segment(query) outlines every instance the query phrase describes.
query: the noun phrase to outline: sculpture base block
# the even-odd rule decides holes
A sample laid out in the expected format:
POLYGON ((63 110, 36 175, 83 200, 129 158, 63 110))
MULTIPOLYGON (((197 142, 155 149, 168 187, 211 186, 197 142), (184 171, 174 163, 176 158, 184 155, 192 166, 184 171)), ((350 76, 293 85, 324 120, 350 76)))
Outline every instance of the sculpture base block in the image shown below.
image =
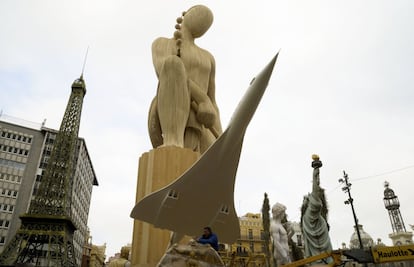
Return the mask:
MULTIPOLYGON (((136 203, 149 194, 169 184, 177 178, 190 167, 199 158, 199 153, 185 148, 167 146, 154 149, 142 154, 139 160, 138 177, 136 196, 136 203)), ((139 267, 155 267, 159 262, 166 251, 170 240, 171 232, 167 230, 158 229, 147 223, 138 220, 134 220, 132 247, 131 248, 131 265, 139 267)))

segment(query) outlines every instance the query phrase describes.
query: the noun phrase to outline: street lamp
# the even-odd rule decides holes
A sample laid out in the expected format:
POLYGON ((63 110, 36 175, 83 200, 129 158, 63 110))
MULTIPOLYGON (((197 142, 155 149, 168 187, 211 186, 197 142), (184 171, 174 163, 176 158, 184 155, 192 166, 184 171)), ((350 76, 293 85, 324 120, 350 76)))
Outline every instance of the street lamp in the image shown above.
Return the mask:
POLYGON ((348 199, 343 202, 347 205, 350 204, 351 206, 352 211, 355 223, 355 227, 356 229, 360 247, 360 249, 363 249, 363 246, 359 230, 358 223, 358 219, 357 219, 353 204, 353 199, 351 196, 350 189, 352 184, 348 182, 348 176, 346 172, 344 170, 343 173, 343 178, 341 178, 337 181, 340 183, 344 184, 344 187, 343 185, 342 190, 346 193, 348 193, 348 199))

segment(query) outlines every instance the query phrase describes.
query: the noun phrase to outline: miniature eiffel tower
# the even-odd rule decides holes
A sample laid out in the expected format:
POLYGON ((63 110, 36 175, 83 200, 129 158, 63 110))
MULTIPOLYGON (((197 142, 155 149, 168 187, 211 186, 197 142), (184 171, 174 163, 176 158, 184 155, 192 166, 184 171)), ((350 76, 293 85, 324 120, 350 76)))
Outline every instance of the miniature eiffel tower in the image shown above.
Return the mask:
POLYGON ((7 245, 0 257, 0 266, 56 266, 69 267, 77 265, 74 253, 73 235, 76 228, 71 218, 71 202, 72 182, 74 170, 74 158, 78 136, 83 99, 87 89, 82 76, 73 82, 72 90, 60 128, 47 166, 36 196, 32 199, 28 212, 21 216, 21 225, 16 234, 7 245))

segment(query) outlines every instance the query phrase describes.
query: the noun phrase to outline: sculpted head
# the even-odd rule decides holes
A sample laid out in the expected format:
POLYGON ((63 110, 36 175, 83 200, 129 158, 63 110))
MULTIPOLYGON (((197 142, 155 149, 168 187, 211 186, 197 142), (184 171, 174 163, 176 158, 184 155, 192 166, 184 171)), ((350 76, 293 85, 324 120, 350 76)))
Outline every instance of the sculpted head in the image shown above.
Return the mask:
POLYGON ((182 26, 186 28, 191 34, 195 38, 201 37, 210 27, 213 21, 213 14, 211 10, 207 7, 203 5, 197 5, 190 8, 184 15, 183 20, 182 26))
POLYGON ((130 248, 125 246, 121 248, 120 257, 126 259, 128 259, 129 258, 130 248))
POLYGON ((278 218, 282 219, 285 216, 286 206, 284 206, 284 205, 280 203, 275 203, 277 204, 273 205, 272 209, 272 213, 274 218, 278 218))

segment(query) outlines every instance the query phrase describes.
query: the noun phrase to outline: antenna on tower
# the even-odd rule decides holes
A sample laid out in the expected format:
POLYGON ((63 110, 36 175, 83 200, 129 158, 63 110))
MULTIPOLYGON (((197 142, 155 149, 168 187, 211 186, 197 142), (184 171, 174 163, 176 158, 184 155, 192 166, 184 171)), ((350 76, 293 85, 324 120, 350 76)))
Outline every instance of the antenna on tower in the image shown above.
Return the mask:
POLYGON ((80 78, 83 79, 83 75, 87 59, 89 49, 89 45, 88 45, 85 56, 83 65, 81 74, 80 78))

